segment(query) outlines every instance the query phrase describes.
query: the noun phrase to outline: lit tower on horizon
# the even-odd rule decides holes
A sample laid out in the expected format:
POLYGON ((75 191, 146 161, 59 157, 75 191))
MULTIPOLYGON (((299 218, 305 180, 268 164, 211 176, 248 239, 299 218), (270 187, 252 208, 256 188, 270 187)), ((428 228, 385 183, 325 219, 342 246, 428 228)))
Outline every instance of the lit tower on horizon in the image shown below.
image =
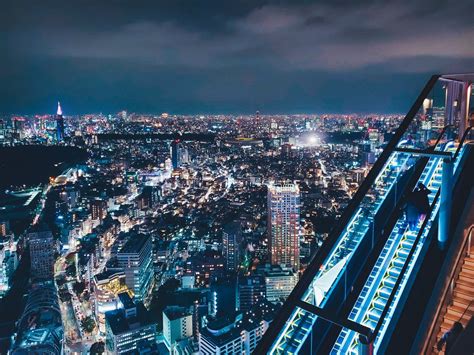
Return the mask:
POLYGON ((300 217, 300 192, 298 186, 293 183, 282 183, 280 184, 269 184, 268 189, 267 207, 268 209, 268 235, 270 258, 271 264, 276 265, 285 265, 293 268, 297 273, 300 265, 299 258, 299 239, 300 217))
POLYGON ((64 137, 64 120, 61 106, 59 101, 58 103, 56 118, 56 134, 57 142, 59 142, 63 141, 64 137))

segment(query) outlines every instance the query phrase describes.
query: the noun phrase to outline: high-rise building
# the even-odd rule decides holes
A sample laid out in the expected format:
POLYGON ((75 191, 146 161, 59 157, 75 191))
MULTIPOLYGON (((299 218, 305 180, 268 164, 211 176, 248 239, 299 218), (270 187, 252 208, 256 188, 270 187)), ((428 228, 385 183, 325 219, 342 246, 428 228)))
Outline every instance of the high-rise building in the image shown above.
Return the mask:
POLYGON ((249 276, 244 276, 239 278, 238 287, 238 294, 237 307, 240 311, 244 312, 249 310, 256 304, 262 300, 266 299, 266 293, 265 278, 260 275, 251 275, 249 276))
POLYGON ((231 272, 237 271, 239 266, 240 260, 240 252, 241 236, 242 232, 240 223, 234 221, 224 226, 223 237, 223 255, 226 269, 231 272))
POLYGON ((146 298, 150 291, 153 281, 153 271, 154 273, 152 258, 152 245, 151 236, 147 236, 143 234, 133 234, 117 254, 118 266, 123 269, 125 274, 125 281, 128 288, 133 291, 135 300, 142 301, 146 298))
POLYGON ((119 305, 117 310, 107 312, 105 315, 106 331, 106 337, 105 346, 107 354, 153 354, 157 353, 156 336, 156 324, 150 319, 152 318, 142 303, 135 304, 126 292, 118 295, 118 301, 119 305))
POLYGON ((267 224, 270 258, 271 263, 275 265, 285 265, 292 268, 297 272, 299 269, 299 238, 300 216, 300 195, 298 186, 293 183, 272 184, 268 185, 267 209, 268 207, 268 226, 267 224))
POLYGON ((173 140, 171 144, 171 160, 173 169, 177 169, 180 165, 181 162, 180 161, 181 156, 180 154, 181 144, 179 139, 175 139, 177 140, 173 140))
POLYGON ((56 118, 56 137, 58 142, 62 142, 64 139, 64 120, 61 106, 59 101, 58 104, 56 118))
POLYGON ((177 342, 184 339, 189 338, 193 336, 193 314, 192 310, 187 307, 173 306, 167 306, 163 312, 163 334, 165 341, 165 345, 171 350, 177 342))
POLYGON ((56 245, 51 231, 43 229, 39 229, 28 233, 28 238, 30 252, 31 274, 32 279, 37 280, 45 280, 52 279, 54 275, 54 268, 56 245))

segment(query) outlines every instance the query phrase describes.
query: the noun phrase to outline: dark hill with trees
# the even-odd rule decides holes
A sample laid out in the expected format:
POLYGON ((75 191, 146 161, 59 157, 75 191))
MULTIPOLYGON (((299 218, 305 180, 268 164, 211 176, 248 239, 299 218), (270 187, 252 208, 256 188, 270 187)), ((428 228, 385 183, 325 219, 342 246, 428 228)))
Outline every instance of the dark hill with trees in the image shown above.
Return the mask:
POLYGON ((48 182, 49 177, 58 175, 72 165, 83 162, 87 159, 88 155, 87 151, 81 148, 65 146, 24 145, 26 146, 0 147, 0 188, 3 189, 13 186, 20 186, 25 185, 30 186, 48 182))

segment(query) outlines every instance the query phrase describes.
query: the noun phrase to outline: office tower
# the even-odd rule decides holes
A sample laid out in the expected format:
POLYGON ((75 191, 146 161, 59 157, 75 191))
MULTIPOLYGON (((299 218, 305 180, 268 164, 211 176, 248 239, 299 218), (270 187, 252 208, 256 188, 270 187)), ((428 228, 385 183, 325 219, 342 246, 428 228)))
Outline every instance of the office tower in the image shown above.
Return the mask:
POLYGON ((117 254, 118 266, 124 270, 126 284, 129 289, 133 291, 135 300, 142 301, 147 297, 151 288, 153 279, 152 245, 151 236, 146 236, 142 234, 133 234, 130 238, 120 250, 117 254))
POLYGON ((172 167, 173 169, 177 169, 180 165, 181 162, 180 161, 181 156, 180 155, 180 151, 181 147, 180 140, 176 139, 177 140, 173 140, 171 144, 171 157, 172 167))
POLYGON ((157 353, 156 342, 156 323, 150 320, 152 318, 142 303, 135 304, 126 292, 118 295, 118 309, 105 313, 106 333, 106 338, 105 345, 107 354, 153 354, 157 353))
POLYGON ((257 272, 265 277, 266 293, 266 299, 271 302, 280 302, 285 300, 289 296, 293 289, 296 285, 298 281, 298 275, 294 272, 292 268, 284 267, 277 265, 271 265, 267 264, 267 265, 258 268, 257 272))
POLYGON ((39 284, 35 284, 29 292, 27 302, 23 313, 18 323, 18 328, 17 335, 12 347, 11 354, 19 355, 24 354, 41 354, 58 355, 63 353, 63 328, 59 303, 56 287, 52 281, 39 284))
POLYGON ((91 218, 94 220, 101 220, 105 218, 107 214, 107 202, 103 200, 99 199, 96 199, 91 202, 91 218))
POLYGON ((61 106, 59 101, 58 103, 56 118, 56 134, 57 142, 59 142, 63 141, 64 137, 64 120, 61 106))
POLYGON ((240 261, 240 255, 241 233, 241 226, 239 222, 234 221, 228 224, 224 227, 223 236, 223 255, 226 269, 231 272, 238 270, 240 261))
POLYGON ((238 285, 238 296, 237 307, 240 311, 244 312, 249 310, 256 304, 260 301, 266 299, 266 291, 265 280, 263 276, 259 275, 252 275, 248 276, 244 276, 239 278, 238 285))
POLYGON ((51 231, 39 228, 38 230, 28 233, 28 237, 30 253, 31 271, 31 277, 35 280, 45 280, 52 279, 54 275, 54 268, 56 245, 51 231))
POLYGON ((299 269, 299 235, 300 213, 300 202, 299 189, 297 185, 293 183, 282 183, 280 184, 269 184, 268 189, 267 207, 268 209, 268 226, 267 224, 269 246, 270 258, 271 263, 275 265, 285 265, 292 268, 297 272, 299 269))
POLYGON ((167 306, 163 312, 163 335, 165 340, 165 344, 168 349, 172 349, 176 342, 193 336, 193 313, 191 309, 187 307, 173 306, 167 306))

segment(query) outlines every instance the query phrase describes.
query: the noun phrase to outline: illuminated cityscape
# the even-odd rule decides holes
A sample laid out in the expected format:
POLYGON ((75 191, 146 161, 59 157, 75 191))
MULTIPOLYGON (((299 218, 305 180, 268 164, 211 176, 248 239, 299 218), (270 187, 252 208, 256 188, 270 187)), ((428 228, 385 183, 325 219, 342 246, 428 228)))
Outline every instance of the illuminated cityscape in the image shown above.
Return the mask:
POLYGON ((0 12, 0 46, 6 54, 0 58, 0 75, 4 88, 0 97, 0 354, 157 354, 161 355, 288 354, 474 354, 474 115, 474 75, 472 71, 472 2, 459 0, 454 7, 421 0, 398 4, 357 1, 343 4, 320 1, 166 3, 145 1, 140 7, 127 2, 52 2, 47 6, 20 0, 0 12))

